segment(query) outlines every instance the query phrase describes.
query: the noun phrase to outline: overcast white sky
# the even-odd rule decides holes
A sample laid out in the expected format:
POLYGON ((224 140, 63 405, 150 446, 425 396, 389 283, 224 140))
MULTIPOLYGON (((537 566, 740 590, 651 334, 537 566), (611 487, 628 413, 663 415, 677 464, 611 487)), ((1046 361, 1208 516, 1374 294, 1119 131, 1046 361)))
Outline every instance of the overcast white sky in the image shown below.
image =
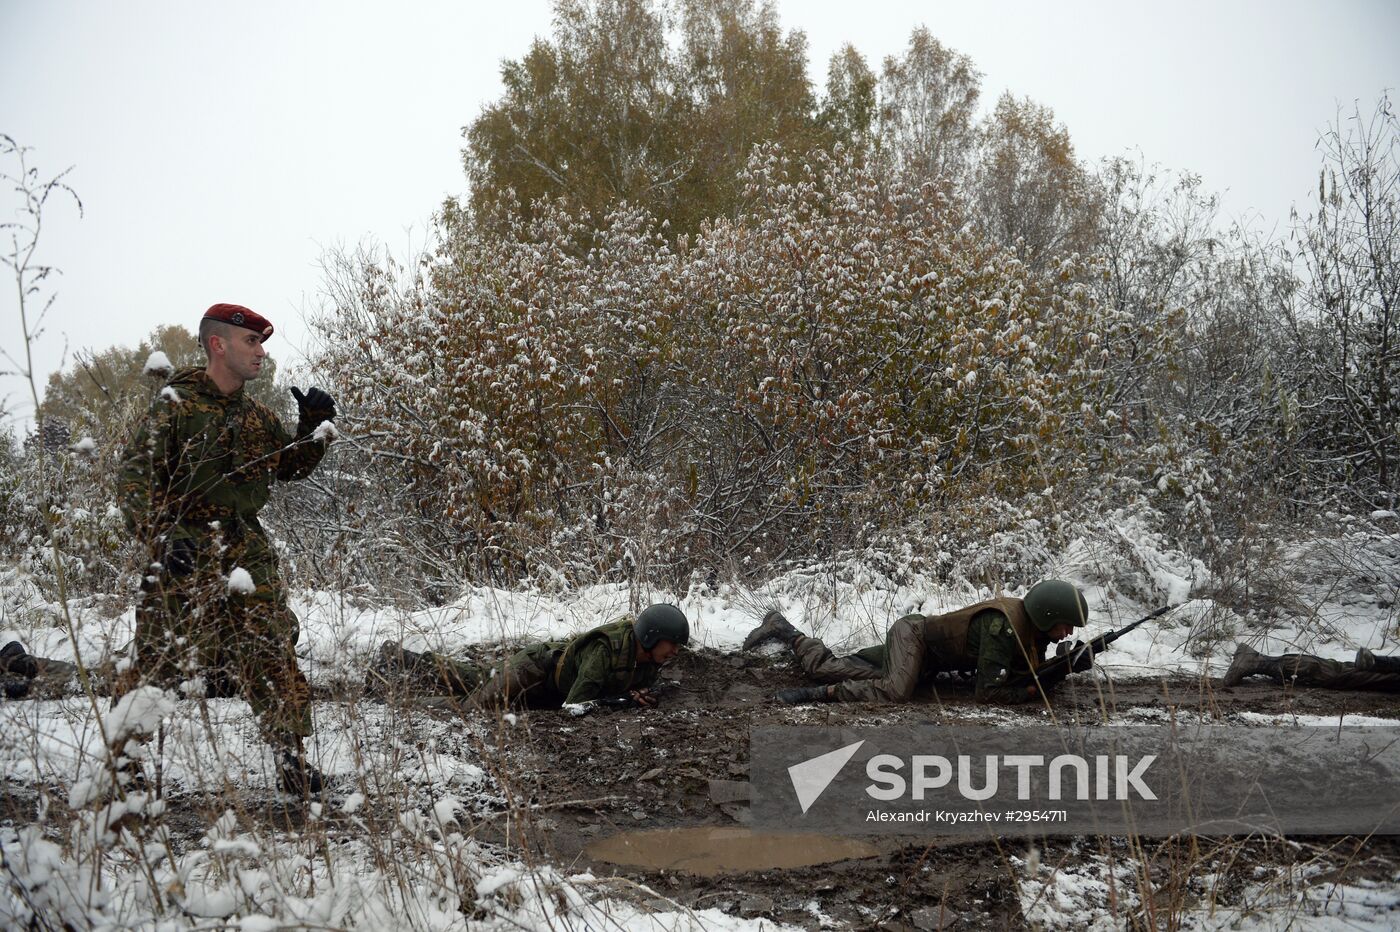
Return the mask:
MULTIPOLYGON (((98 3, 69 0, 0 0, 0 130, 33 149, 32 164, 49 174, 74 165, 68 179, 84 199, 85 218, 59 203, 48 216, 41 257, 65 272, 34 366, 43 379, 77 348, 133 344, 160 323, 195 323, 209 303, 244 303, 271 318, 279 330, 268 349, 284 364, 296 364, 307 336, 300 315, 317 301, 320 256, 327 247, 372 239, 402 253, 424 244, 429 215, 446 196, 464 193, 460 130, 499 90, 499 62, 523 54, 532 36, 549 32, 549 0, 486 3, 245 0, 237 5, 165 0, 98 3)), ((946 44, 971 56, 983 74, 983 102, 988 108, 1004 89, 1048 103, 1070 130, 1080 156, 1095 159, 1138 147, 1149 161, 1200 173, 1208 189, 1224 192, 1226 211, 1268 229, 1286 226, 1289 208, 1315 188, 1318 132, 1356 99, 1368 110, 1384 89, 1400 87, 1400 4, 1392 0, 1181 0, 1149 4, 1084 0, 943 2, 777 0, 783 26, 807 32, 812 75, 820 88, 829 56, 847 40, 877 64, 905 46, 912 27, 923 23, 946 44)), ((0 281, 0 349, 23 353, 13 287, 0 281)), ((0 378, 0 395, 21 419, 29 411, 28 388, 14 378, 0 378)), ((15 201, 0 191, 0 209, 7 219, 15 201)))

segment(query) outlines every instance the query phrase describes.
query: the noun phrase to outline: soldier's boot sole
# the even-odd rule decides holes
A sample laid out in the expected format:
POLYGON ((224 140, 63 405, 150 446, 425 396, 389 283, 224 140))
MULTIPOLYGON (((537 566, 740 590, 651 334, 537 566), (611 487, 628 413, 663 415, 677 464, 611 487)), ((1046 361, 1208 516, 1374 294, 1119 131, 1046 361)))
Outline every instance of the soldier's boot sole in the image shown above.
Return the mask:
POLYGON ((774 639, 781 640, 789 645, 793 644, 800 635, 796 628, 777 610, 772 610, 765 615, 759 625, 748 633, 743 643, 742 650, 751 650, 765 642, 774 639))

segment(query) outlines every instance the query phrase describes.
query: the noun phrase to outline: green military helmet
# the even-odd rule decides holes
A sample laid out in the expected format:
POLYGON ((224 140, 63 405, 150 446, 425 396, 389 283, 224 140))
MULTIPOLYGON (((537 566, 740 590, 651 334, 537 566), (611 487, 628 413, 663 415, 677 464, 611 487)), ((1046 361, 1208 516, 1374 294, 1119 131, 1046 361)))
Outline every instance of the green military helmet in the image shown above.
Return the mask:
POLYGON ((658 603, 645 608, 634 621, 634 631, 644 650, 651 650, 660 640, 670 640, 678 646, 685 646, 689 639, 689 624, 683 612, 676 606, 664 603, 658 603))
POLYGON ((1077 587, 1063 580, 1049 579, 1033 585, 1023 598, 1025 608, 1034 625, 1043 632, 1048 632, 1058 624, 1067 624, 1077 627, 1086 624, 1088 613, 1087 601, 1077 587))

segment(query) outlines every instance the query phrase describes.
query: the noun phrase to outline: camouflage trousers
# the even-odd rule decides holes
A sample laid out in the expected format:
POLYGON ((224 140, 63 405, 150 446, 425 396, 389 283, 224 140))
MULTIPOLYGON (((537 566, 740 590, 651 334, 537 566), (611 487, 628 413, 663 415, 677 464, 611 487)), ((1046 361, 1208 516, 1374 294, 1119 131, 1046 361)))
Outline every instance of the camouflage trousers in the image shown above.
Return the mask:
POLYGON ((1285 683, 1298 686, 1342 690, 1363 690, 1400 693, 1400 674, 1374 671, 1358 671, 1352 662, 1329 660, 1306 654, 1286 654, 1279 658, 1279 667, 1285 683))
POLYGON ((840 701, 907 702, 912 698, 925 672, 925 646, 919 619, 915 616, 896 621, 890 628, 883 651, 883 666, 869 662, 876 656, 874 649, 845 657, 836 657, 819 639, 803 636, 792 647, 804 674, 819 683, 835 684, 834 698, 840 701))
POLYGON ((804 677, 817 683, 832 684, 851 679, 878 679, 882 674, 882 665, 863 659, 862 653, 842 656, 835 655, 820 639, 803 635, 793 645, 793 650, 804 677))
POLYGON ((512 707, 557 707, 560 703, 552 678, 553 665, 544 663, 529 649, 516 652, 501 664, 489 669, 467 662, 451 660, 438 654, 427 653, 422 656, 437 666, 433 685, 446 689, 450 694, 466 697, 466 704, 476 708, 497 709, 512 707))
POLYGON ((200 540, 194 571, 177 578, 165 573, 146 577, 136 615, 136 631, 130 663, 113 684, 113 703, 138 686, 148 684, 171 688, 197 676, 205 678, 206 694, 239 694, 250 704, 265 739, 279 745, 293 744, 312 733, 309 684, 299 669, 295 652, 299 622, 288 606, 275 554, 262 531, 254 527, 226 539, 212 536, 200 540), (229 576, 237 567, 247 572, 253 591, 230 587, 229 576))

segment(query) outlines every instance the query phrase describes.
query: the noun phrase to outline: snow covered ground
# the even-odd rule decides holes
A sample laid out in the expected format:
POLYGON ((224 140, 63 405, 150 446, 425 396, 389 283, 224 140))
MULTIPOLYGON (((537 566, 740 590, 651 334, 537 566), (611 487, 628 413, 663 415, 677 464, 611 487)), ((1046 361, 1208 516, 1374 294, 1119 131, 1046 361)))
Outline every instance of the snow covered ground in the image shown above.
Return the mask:
MULTIPOLYGON (((460 808, 480 815, 501 807, 500 790, 480 765, 470 732, 435 719, 371 704, 317 703, 315 756, 323 769, 362 787, 317 818, 354 820, 378 801, 399 813, 399 824, 361 837, 339 837, 333 855, 322 832, 238 832, 238 819, 212 814, 205 844, 177 855, 137 856, 131 839, 91 840, 45 833, 44 822, 0 828, 6 866, 27 883, 27 903, 10 891, 0 896, 0 924, 22 925, 36 911, 84 926, 108 922, 184 929, 222 919, 247 930, 285 924, 407 928, 772 929, 773 923, 681 909, 642 910, 614 895, 616 881, 534 865, 463 836, 451 816, 460 808)), ((1091 606, 1090 636, 1132 621, 1163 604, 1182 607, 1120 640, 1101 658, 1099 674, 1127 680, 1170 672, 1219 676, 1238 640, 1271 652, 1298 650, 1349 660, 1360 646, 1389 651, 1396 640, 1400 550, 1393 517, 1343 527, 1337 536, 1284 549, 1292 615, 1247 619, 1204 597, 1213 583, 1200 561, 1164 545, 1143 523, 1127 515, 1069 546, 1051 571, 1082 586, 1091 606)), ((299 592, 292 604, 303 622, 299 653, 312 684, 358 683, 382 640, 450 652, 479 643, 571 635, 613 618, 635 601, 625 586, 601 585, 570 591, 471 589, 447 606, 410 611, 374 606, 331 592, 299 592)), ((767 608, 778 607, 797 625, 842 651, 880 642, 889 623, 909 612, 937 613, 992 594, 969 583, 942 586, 907 571, 896 580, 851 562, 787 571, 754 590, 727 585, 681 593, 639 592, 635 602, 676 601, 684 608, 699 646, 733 651, 767 608)), ((182 701, 167 722, 161 773, 170 792, 214 798, 227 786, 273 791, 274 773, 245 704, 238 700, 182 701)), ((9 786, 62 801, 101 755, 99 709, 76 697, 61 701, 0 703, 0 767, 9 786)), ((1400 905, 1400 880, 1354 885, 1261 877, 1254 910, 1187 910, 1188 928, 1386 927, 1400 905)), ((16 638, 41 656, 100 664, 131 638, 133 613, 104 618, 100 599, 73 603, 73 630, 54 625, 61 615, 18 570, 9 569, 0 581, 0 643, 16 638)), ((1107 892, 1121 866, 1086 860, 1064 871, 1026 863, 1021 905, 1029 922, 1046 927, 1112 927, 1124 901, 1107 892)))
MULTIPOLYGON (((1187 883, 1191 903, 1162 913, 1162 919, 1170 912, 1176 928, 1198 932, 1281 932, 1290 928, 1325 932, 1379 932, 1394 929, 1400 909, 1400 877, 1381 883, 1365 879, 1346 884, 1321 879, 1325 867, 1308 864, 1255 868, 1256 880, 1234 899, 1247 905, 1225 905, 1218 902, 1217 877, 1208 873, 1194 874, 1187 883)), ((1011 861, 1025 876, 1018 889, 1023 913, 1033 928, 1109 931, 1124 928, 1123 914, 1141 906, 1140 863, 1127 858, 1112 862, 1098 854, 1066 867, 1053 867, 1034 858, 1011 857, 1011 861)))
MULTIPOLYGON (((1297 651, 1350 660, 1359 646, 1387 652, 1400 641, 1400 524, 1393 518, 1330 538, 1290 546, 1279 559, 1287 566, 1293 613, 1263 625, 1201 595, 1213 582, 1202 562, 1168 546, 1138 518, 1128 513, 1105 525, 1097 536, 1077 538, 1051 567, 1049 574, 1074 581, 1085 593, 1091 609, 1087 637, 1127 624, 1163 604, 1181 606, 1164 618, 1143 626, 1116 642, 1100 662, 1114 677, 1152 677, 1163 671, 1219 676, 1239 640, 1270 653, 1297 651)), ((410 649, 452 652, 474 644, 569 636, 626 613, 634 595, 624 586, 610 583, 563 592, 472 587, 449 605, 412 611, 375 607, 334 592, 301 592, 291 602, 303 625, 299 651, 313 684, 360 679, 378 645, 390 638, 410 649)), ((636 602, 673 601, 686 611, 697 644, 721 650, 735 650, 766 609, 779 607, 793 623, 841 653, 882 642, 889 623, 910 612, 936 613, 957 608, 994 594, 987 586, 941 584, 906 571, 898 581, 852 561, 791 570, 754 589, 722 584, 712 590, 638 593, 636 602)), ((75 649, 56 606, 40 604, 33 586, 13 570, 0 573, 0 639, 20 638, 35 655, 71 660, 75 649)), ((135 621, 132 609, 116 619, 104 617, 96 604, 73 605, 78 653, 89 663, 101 661, 129 641, 135 621)), ((1022 595, 1024 587, 1011 587, 1006 594, 1022 595)))

